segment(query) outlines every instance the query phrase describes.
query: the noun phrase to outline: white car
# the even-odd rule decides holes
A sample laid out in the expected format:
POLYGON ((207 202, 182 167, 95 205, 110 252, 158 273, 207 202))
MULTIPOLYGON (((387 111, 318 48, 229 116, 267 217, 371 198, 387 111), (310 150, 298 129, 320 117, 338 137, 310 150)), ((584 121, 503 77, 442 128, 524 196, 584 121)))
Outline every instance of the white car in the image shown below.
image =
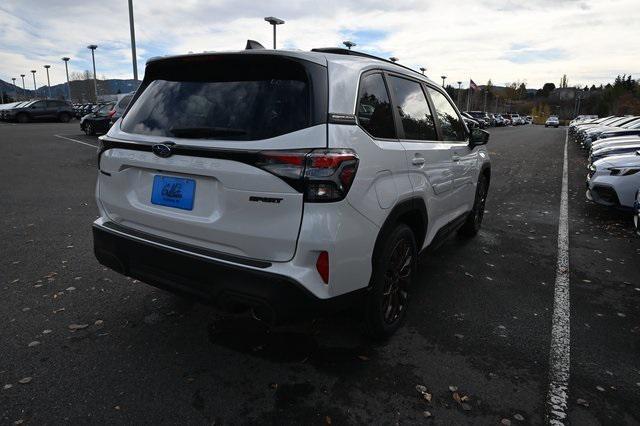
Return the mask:
POLYGON ((633 208, 636 197, 636 193, 640 185, 640 151, 639 153, 612 156, 601 159, 595 162, 589 166, 589 172, 587 176, 587 198, 597 203, 609 206, 628 209, 633 208))
POLYGON ((190 295, 220 306, 237 305, 249 307, 260 319, 277 322, 288 317, 356 305, 362 310, 365 324, 371 335, 385 338, 404 322, 417 271, 418 254, 454 230, 471 237, 480 230, 490 178, 490 163, 486 145, 490 134, 479 129, 468 131, 453 101, 439 85, 413 70, 373 56, 336 48, 310 51, 259 50, 197 54, 151 59, 147 64, 144 80, 124 116, 101 139, 96 196, 100 215, 93 225, 95 255, 103 265, 152 285, 190 295))
POLYGON ((546 120, 545 124, 545 128, 548 127, 553 127, 558 128, 559 126, 559 121, 557 116, 551 116, 546 120))

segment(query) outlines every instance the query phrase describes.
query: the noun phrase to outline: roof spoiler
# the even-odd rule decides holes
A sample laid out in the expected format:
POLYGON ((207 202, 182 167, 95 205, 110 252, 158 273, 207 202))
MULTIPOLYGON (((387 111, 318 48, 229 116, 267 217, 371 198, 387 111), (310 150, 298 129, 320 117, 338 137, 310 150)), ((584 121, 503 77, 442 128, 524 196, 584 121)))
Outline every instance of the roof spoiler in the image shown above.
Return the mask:
POLYGON ((258 42, 254 40, 252 40, 248 39, 246 45, 245 50, 265 49, 263 45, 258 42))

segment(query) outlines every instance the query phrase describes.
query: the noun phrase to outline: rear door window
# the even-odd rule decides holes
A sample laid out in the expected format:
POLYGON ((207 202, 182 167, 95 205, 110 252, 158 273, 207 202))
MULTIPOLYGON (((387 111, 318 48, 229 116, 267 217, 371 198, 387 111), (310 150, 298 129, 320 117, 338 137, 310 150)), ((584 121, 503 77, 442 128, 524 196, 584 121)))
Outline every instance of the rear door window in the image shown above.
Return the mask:
POLYGON ((428 91, 434 105, 436 111, 436 115, 441 129, 443 140, 448 141, 461 141, 465 140, 465 130, 463 122, 450 102, 443 94, 429 86, 428 91))
POLYGON ((391 108, 391 104, 382 74, 376 73, 367 75, 361 79, 357 112, 358 122, 371 136, 378 138, 394 139, 397 137, 391 108))
MULTIPOLYGON (((312 93, 315 86, 326 93, 326 86, 310 77, 315 74, 296 61, 264 55, 244 55, 226 56, 222 55, 210 57, 189 57, 151 65, 149 72, 151 78, 146 83, 143 91, 123 119, 122 128, 125 132, 141 134, 185 138, 199 138, 242 141, 268 139, 302 129, 318 123, 318 113, 312 93)), ((310 62, 308 67, 324 68, 310 62)), ((326 105, 322 117, 326 121, 326 105)))
POLYGON ((404 139, 413 140, 438 140, 433 119, 430 109, 420 83, 391 75, 388 79, 394 95, 394 102, 401 119, 402 126, 404 131, 404 139))

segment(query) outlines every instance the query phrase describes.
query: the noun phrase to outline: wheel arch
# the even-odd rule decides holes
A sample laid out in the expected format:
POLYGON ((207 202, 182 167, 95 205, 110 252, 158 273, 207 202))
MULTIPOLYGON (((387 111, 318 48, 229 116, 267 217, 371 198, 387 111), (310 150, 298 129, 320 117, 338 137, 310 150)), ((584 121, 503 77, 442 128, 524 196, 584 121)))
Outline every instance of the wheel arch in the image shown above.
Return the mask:
POLYGON ((383 248, 383 244, 386 236, 400 223, 406 224, 414 233, 416 240, 416 245, 419 251, 423 244, 427 234, 428 226, 428 215, 425 203, 422 198, 415 197, 403 201, 395 205, 390 212, 378 233, 374 247, 372 258, 371 257, 372 264, 383 248))

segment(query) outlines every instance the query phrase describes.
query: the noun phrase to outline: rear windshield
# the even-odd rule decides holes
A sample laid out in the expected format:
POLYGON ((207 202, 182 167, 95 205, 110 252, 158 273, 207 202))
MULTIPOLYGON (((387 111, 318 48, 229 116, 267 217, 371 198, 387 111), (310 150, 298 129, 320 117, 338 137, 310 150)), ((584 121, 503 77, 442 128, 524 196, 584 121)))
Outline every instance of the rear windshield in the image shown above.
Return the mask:
POLYGON ((123 120, 122 130, 131 133, 182 138, 236 140, 240 141, 266 139, 292 132, 326 121, 326 69, 316 64, 273 55, 239 55, 202 56, 188 57, 150 64, 149 74, 151 78, 144 83, 144 89, 129 110, 123 120))

